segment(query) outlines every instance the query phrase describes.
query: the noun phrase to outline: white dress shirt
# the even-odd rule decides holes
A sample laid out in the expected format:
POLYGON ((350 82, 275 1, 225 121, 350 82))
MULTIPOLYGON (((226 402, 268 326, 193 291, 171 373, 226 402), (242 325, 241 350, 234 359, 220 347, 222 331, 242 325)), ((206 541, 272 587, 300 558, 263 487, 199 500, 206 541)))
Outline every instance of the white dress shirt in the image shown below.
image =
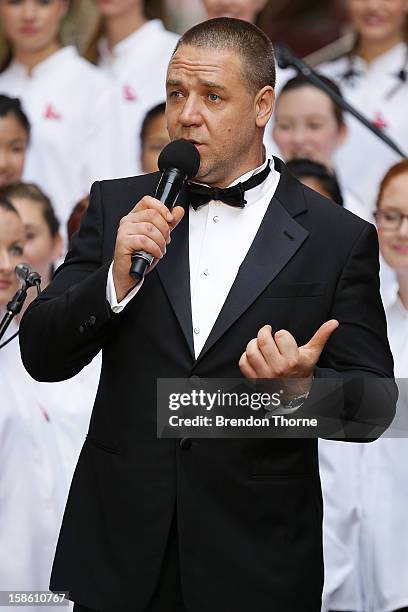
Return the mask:
MULTIPOLYGON (((332 62, 328 62, 318 66, 317 71, 333 79, 339 84, 345 99, 381 128, 408 154, 408 115, 407 111, 408 89, 408 80, 404 83, 397 77, 398 73, 403 67, 407 68, 407 44, 400 43, 368 64, 360 57, 355 57, 353 65, 358 74, 351 82, 342 78, 349 67, 349 59, 344 56, 332 62)), ((352 116, 346 112, 345 118, 349 129, 348 137, 336 153, 336 167, 341 183, 355 194, 366 207, 368 215, 373 212, 380 182, 390 166, 400 161, 400 157, 352 116)))
POLYGON ((141 153, 140 138, 140 131, 145 114, 154 106, 166 100, 166 91, 165 86, 167 67, 179 37, 177 34, 167 31, 160 20, 154 19, 147 22, 133 33, 114 46, 112 53, 108 48, 106 39, 101 39, 99 45, 100 61, 99 66, 110 80, 114 89, 116 107, 119 113, 120 127, 120 165, 119 176, 127 176, 141 173, 140 157, 141 153))
MULTIPOLYGON (((0 351, 0 535, 0 590, 48 590, 50 574, 69 484, 62 465, 53 421, 48 412, 49 407, 45 397, 38 394, 38 386, 22 366, 17 338, 0 351)), ((40 612, 45 609, 40 605, 18 608, 26 612, 40 612)), ((6 333, 6 338, 18 330, 13 321, 6 333)), ((60 608, 54 605, 49 608, 50 612, 57 612, 60 608)))
POLYGON ((31 123, 32 131, 24 172, 24 180, 37 183, 52 200, 64 234, 66 222, 74 205, 87 194, 93 181, 116 177, 118 173, 118 156, 115 151, 117 133, 112 91, 110 83, 99 69, 80 57, 73 46, 67 46, 57 51, 36 66, 30 76, 25 66, 15 61, 0 75, 0 92, 20 99, 31 123))
MULTIPOLYGON (((234 207, 219 201, 211 201, 206 205, 199 207, 197 211, 189 209, 189 252, 192 319, 195 356, 199 355, 223 306, 241 265, 253 241, 268 207, 273 197, 281 175, 274 168, 273 159, 270 163, 271 171, 263 183, 245 192, 246 205, 243 209, 234 207)), ((107 291, 107 298, 114 312, 120 312, 142 287, 141 282, 119 303, 117 303, 111 265, 108 276, 107 291)), ((246 173, 234 181, 230 186, 243 182, 264 169, 268 161, 257 168, 246 173)))
MULTIPOLYGON (((52 564, 70 484, 80 451, 86 436, 99 378, 100 355, 96 358, 77 375, 68 380, 54 383, 38 383, 28 374, 21 361, 18 337, 0 351, 0 576, 0 590, 48 590, 52 564)), ((38 605, 18 607, 21 612, 43 612, 44 606, 38 605)), ((9 327, 3 340, 9 337, 19 329, 14 320, 9 327)), ((61 611, 61 606, 52 605, 46 609, 53 612, 61 611)), ((66 610, 73 608, 70 602, 66 610)), ((0 311, 0 321, 4 313, 0 311)))
POLYGON ((389 340, 395 363, 395 375, 398 380, 399 392, 396 417, 385 436, 369 444, 352 444, 319 440, 319 457, 325 506, 324 533, 326 575, 323 610, 352 610, 358 612, 389 612, 408 606, 408 481, 407 474, 408 454, 408 311, 401 302, 395 286, 394 298, 386 307, 389 340))

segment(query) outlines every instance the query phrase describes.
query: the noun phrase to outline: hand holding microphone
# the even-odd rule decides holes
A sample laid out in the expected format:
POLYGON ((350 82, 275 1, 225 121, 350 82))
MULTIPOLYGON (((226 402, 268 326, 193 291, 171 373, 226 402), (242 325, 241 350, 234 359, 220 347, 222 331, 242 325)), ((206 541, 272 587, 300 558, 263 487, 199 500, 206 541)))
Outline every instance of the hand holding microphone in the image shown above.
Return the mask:
POLYGON ((138 202, 132 211, 121 220, 117 235, 113 265, 113 277, 118 301, 122 300, 125 296, 143 277, 146 271, 151 271, 166 252, 166 247, 170 241, 170 233, 178 225, 184 214, 184 209, 179 206, 172 209, 185 181, 189 178, 193 178, 198 171, 200 162, 199 153, 193 144, 184 140, 178 140, 167 145, 160 154, 158 162, 162 175, 155 193, 155 197, 145 196, 138 202))

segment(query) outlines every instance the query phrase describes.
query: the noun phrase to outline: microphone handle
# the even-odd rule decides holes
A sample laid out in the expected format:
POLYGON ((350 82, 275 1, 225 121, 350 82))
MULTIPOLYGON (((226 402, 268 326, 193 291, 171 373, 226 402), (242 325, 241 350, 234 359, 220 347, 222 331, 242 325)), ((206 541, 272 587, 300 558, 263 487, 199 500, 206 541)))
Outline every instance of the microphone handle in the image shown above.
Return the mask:
MULTIPOLYGON (((162 174, 154 195, 154 197, 164 203, 169 210, 172 210, 182 188, 184 183, 187 178, 180 169, 172 168, 167 168, 162 174)), ((146 270, 153 262, 154 256, 144 251, 136 251, 131 257, 131 266, 128 274, 137 281, 141 281, 144 277, 146 270)))

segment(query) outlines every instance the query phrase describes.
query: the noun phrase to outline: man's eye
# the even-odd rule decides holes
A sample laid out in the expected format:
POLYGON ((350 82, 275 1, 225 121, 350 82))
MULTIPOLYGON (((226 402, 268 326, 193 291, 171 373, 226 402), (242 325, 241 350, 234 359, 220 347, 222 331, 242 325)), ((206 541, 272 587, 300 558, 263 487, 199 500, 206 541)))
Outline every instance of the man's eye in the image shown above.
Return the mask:
POLYGON ((385 220, 391 222, 395 222, 398 218, 399 220, 399 214, 394 212, 385 212, 384 214, 384 218, 385 220))
POLYGON ((210 93, 209 95, 208 93, 208 98, 213 102, 217 102, 221 99, 220 96, 214 93, 210 93))
POLYGON ((172 98, 181 98, 182 96, 182 92, 178 91, 173 91, 168 95, 172 98))

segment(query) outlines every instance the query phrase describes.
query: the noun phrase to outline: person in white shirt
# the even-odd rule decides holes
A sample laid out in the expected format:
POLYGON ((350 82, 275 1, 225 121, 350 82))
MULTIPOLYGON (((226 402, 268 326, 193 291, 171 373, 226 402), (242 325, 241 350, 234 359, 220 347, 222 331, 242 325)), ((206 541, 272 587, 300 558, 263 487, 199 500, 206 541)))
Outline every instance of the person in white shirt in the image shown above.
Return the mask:
MULTIPOLYGON (((273 138, 285 160, 300 159, 309 159, 323 164, 335 173, 335 167, 334 156, 337 149, 347 138, 347 129, 344 119, 342 109, 333 102, 328 94, 309 82, 303 75, 298 75, 285 83, 276 101, 275 108, 273 130, 273 138)), ((366 220, 372 220, 371 212, 348 189, 345 183, 343 191, 344 207, 366 220)), ((332 89, 335 94, 342 95, 336 84, 326 77, 322 77, 323 82, 332 89)))
POLYGON ((400 394, 397 406, 396 418, 386 436, 370 444, 354 444, 350 449, 337 442, 325 441, 320 445, 321 467, 323 459, 322 481, 326 512, 325 519, 325 561, 328 583, 325 589, 324 609, 363 612, 386 612, 408 610, 408 484, 406 469, 408 458, 408 387, 406 378, 408 370, 408 159, 390 169, 380 187, 376 215, 380 246, 383 257, 395 272, 397 280, 392 298, 385 304, 389 337, 400 394), (353 541, 347 534, 353 532, 353 541), (344 557, 339 553, 346 548, 344 557))
MULTIPOLYGON (((51 565, 63 512, 68 486, 62 466, 53 422, 48 413, 49 406, 46 398, 38 393, 39 385, 28 375, 21 362, 18 341, 14 340, 0 351, 0 386, 1 390, 0 413, 0 585, 1 591, 47 590, 51 565)), ((0 196, 0 318, 3 318, 5 307, 20 286, 13 271, 15 266, 25 260, 23 253, 25 240, 23 223, 17 211, 6 198, 0 196)), ((40 612, 44 607, 34 605, 19 607, 23 611, 40 612)), ((13 320, 5 335, 10 336, 18 330, 18 324, 13 320)), ((56 612, 58 606, 50 606, 50 610, 56 612)))
POLYGON ((166 30, 161 19, 148 19, 148 0, 97 0, 96 4, 100 15, 100 22, 96 32, 86 44, 83 53, 84 57, 99 65, 112 82, 120 121, 120 176, 134 175, 141 172, 139 135, 143 118, 149 109, 163 100, 165 95, 165 78, 168 63, 178 39, 178 35, 166 30))
MULTIPOLYGON (((100 367, 100 358, 98 357, 77 376, 63 383, 55 384, 36 383, 36 393, 44 396, 49 415, 54 424, 56 440, 61 456, 65 473, 65 481, 70 482, 80 450, 87 433, 92 405, 94 400, 99 379, 100 367)), ((50 283, 54 265, 61 255, 62 239, 59 230, 59 223, 49 199, 33 184, 17 183, 2 190, 1 194, 14 206, 23 221, 25 232, 24 258, 41 276, 43 289, 50 283)), ((29 297, 24 305, 24 311, 35 296, 35 292, 29 292, 29 297)))
POLYGON ((30 132, 30 125, 27 117, 21 107, 21 102, 17 99, 0 94, 0 188, 20 180, 23 173, 25 158, 29 140, 30 132))
POLYGON ((60 26, 68 8, 68 0, 54 0, 44 3, 39 0, 21 0, 18 4, 0 0, 0 13, 7 49, 0 66, 0 91, 10 96, 19 97, 32 125, 31 140, 23 179, 37 183, 52 200, 60 221, 64 225, 74 204, 89 192, 90 185, 95 179, 114 178, 116 174, 115 165, 118 161, 115 150, 117 136, 109 82, 98 69, 80 57, 73 46, 62 47, 59 35, 60 26))
MULTIPOLYGON (((378 127, 391 136, 404 153, 408 155, 408 116, 406 110, 408 91, 408 47, 407 43, 408 25, 408 0, 347 0, 347 6, 351 22, 355 31, 355 42, 350 52, 336 60, 318 66, 319 71, 336 80, 341 87, 344 97, 378 127)), ((336 154, 337 165, 341 181, 373 210, 380 182, 390 166, 398 162, 401 158, 377 137, 350 115, 346 115, 350 135, 336 154), (371 161, 367 165, 367 157, 371 161)))

